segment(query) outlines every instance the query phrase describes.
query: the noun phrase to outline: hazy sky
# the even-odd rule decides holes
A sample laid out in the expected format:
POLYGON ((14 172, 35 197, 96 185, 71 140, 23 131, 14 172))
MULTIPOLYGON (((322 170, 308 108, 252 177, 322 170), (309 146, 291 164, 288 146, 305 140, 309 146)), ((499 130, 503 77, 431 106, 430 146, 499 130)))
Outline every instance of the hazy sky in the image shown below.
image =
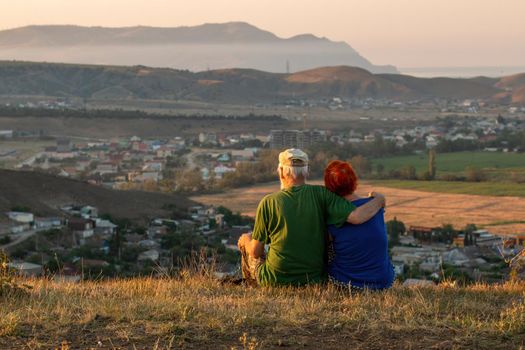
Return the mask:
POLYGON ((234 21, 245 21, 283 37, 287 37, 302 33, 309 33, 348 43, 375 64, 391 64, 402 67, 455 66, 525 66, 525 0, 318 0, 119 0, 0 0, 0 30, 32 24, 67 24, 111 26, 122 26, 143 25, 165 27, 234 21))

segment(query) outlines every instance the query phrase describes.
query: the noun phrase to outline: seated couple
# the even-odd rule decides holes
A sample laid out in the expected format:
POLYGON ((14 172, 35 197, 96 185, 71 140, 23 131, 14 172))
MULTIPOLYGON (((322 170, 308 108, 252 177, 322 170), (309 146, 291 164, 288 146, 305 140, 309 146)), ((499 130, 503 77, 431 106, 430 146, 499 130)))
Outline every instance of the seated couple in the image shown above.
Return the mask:
POLYGON ((289 149, 280 153, 278 171, 281 183, 281 190, 264 197, 258 206, 253 233, 240 236, 238 244, 242 257, 242 268, 243 278, 259 285, 301 285, 323 282, 327 277, 334 283, 354 288, 383 289, 391 286, 394 279, 393 267, 388 256, 388 245, 384 217, 385 198, 381 194, 373 193, 367 198, 360 198, 354 193, 357 183, 356 175, 348 162, 332 161, 324 171, 325 187, 305 184, 308 173, 308 155, 298 149, 289 149), (327 263, 325 258, 327 250, 332 250, 327 263), (266 257, 265 244, 270 246, 266 257))

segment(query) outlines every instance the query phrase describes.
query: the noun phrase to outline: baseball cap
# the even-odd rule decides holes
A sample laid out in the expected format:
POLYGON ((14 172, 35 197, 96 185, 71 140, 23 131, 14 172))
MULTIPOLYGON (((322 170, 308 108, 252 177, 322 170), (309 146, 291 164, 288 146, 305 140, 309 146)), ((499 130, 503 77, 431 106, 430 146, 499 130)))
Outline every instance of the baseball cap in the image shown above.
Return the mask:
POLYGON ((279 154, 279 166, 295 166, 300 167, 308 165, 308 155, 300 149, 292 148, 284 151, 279 154))

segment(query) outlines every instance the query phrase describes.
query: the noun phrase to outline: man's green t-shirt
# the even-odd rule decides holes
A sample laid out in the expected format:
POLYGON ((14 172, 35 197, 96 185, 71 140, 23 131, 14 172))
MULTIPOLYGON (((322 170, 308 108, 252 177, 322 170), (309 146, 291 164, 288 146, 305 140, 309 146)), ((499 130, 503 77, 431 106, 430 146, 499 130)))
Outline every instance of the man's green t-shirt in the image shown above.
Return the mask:
POLYGON ((341 197, 334 194, 322 186, 304 185, 281 190, 265 196, 258 205, 252 238, 269 245, 269 251, 265 263, 258 269, 258 280, 261 285, 268 285, 285 284, 300 285, 320 282, 323 277, 326 226, 331 224, 339 226, 346 222, 348 215, 356 208, 353 204, 341 197))

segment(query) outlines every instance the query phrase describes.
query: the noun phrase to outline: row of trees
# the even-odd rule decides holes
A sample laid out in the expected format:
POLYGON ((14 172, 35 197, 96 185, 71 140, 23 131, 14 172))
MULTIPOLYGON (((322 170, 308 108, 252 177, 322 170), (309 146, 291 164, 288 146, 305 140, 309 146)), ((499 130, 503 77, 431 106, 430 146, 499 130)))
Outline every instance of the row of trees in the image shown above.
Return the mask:
MULTIPOLYGON (((441 242, 451 244, 456 237, 460 234, 465 234, 465 245, 472 245, 476 242, 473 233, 477 228, 475 224, 467 224, 463 229, 457 230, 450 224, 443 224, 441 227, 433 229, 432 240, 434 242, 441 242)), ((399 239, 407 230, 405 224, 395 218, 385 223, 389 240, 389 246, 391 247, 399 244, 399 239)), ((424 240, 428 238, 415 232, 414 234, 414 238, 424 240)))
POLYGON ((258 121, 262 119, 269 121, 280 121, 284 119, 279 115, 258 115, 253 113, 249 113, 244 115, 220 115, 202 114, 198 113, 194 114, 177 114, 171 115, 147 112, 142 110, 133 110, 135 111, 120 109, 89 109, 81 108, 77 109, 69 108, 60 109, 38 108, 22 108, 16 107, 0 106, 0 114, 3 115, 17 117, 44 117, 89 118, 136 119, 141 119, 145 118, 149 119, 172 120, 186 120, 193 121, 196 119, 200 120, 219 121, 223 120, 242 121, 258 121))

